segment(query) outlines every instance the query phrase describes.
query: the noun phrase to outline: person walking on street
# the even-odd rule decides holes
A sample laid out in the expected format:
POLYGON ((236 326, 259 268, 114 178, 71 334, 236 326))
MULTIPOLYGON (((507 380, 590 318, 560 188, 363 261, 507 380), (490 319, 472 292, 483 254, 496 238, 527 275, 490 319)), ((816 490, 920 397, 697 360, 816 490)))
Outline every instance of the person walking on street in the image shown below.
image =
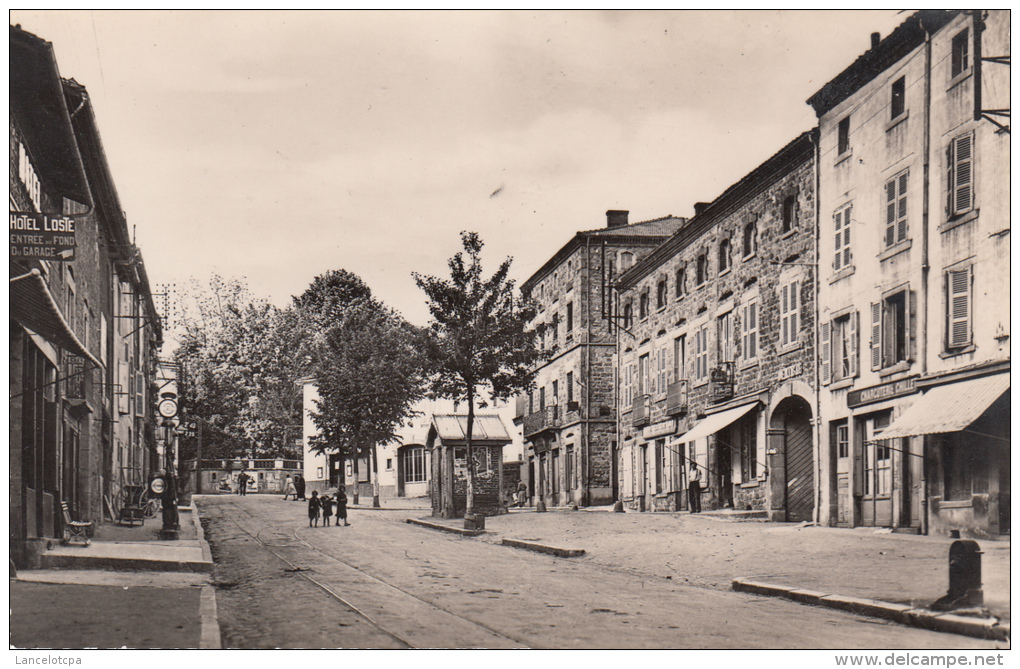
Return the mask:
POLYGON ((323 527, 330 526, 330 520, 333 514, 333 501, 331 497, 325 494, 320 497, 320 504, 322 509, 323 527))
POLYGON ((700 469, 695 462, 692 466, 692 473, 689 479, 688 484, 689 505, 691 513, 701 513, 701 474, 700 469))
POLYGON ((313 490, 311 498, 308 501, 308 505, 309 527, 317 527, 318 525, 321 504, 318 496, 318 492, 313 490))
POLYGON ((294 500, 297 500, 297 494, 294 483, 293 478, 289 475, 287 475, 285 481, 285 493, 283 497, 284 500, 288 500, 288 496, 292 496, 294 500))
POLYGON ((336 500, 337 509, 336 510, 336 520, 335 525, 340 526, 340 520, 343 519, 343 526, 349 526, 347 519, 347 505, 348 499, 345 493, 345 488, 342 486, 338 488, 336 500))
POLYGON ((306 500, 305 495, 306 483, 303 477, 300 474, 295 476, 294 481, 296 492, 296 500, 306 500))
POLYGON ((246 495, 247 483, 248 477, 246 473, 242 471, 237 478, 238 488, 237 494, 242 496, 246 495))

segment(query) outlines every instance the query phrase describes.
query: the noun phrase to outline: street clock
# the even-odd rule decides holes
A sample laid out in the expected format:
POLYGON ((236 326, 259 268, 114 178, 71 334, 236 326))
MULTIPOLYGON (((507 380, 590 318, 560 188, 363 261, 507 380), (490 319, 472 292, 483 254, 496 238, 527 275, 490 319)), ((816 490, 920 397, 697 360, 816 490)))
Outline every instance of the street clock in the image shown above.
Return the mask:
POLYGON ((161 400, 158 406, 158 410, 160 415, 165 418, 172 418, 176 416, 178 409, 176 401, 170 398, 166 398, 161 400))

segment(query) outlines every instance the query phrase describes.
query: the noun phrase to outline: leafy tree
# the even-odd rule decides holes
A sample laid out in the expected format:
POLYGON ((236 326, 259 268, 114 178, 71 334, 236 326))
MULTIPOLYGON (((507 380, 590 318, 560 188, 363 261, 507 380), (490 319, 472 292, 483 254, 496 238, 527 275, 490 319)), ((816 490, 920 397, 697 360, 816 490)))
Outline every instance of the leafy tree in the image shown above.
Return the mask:
POLYGON ((484 278, 481 259, 482 241, 475 232, 461 232, 461 239, 464 249, 449 260, 450 278, 445 279, 413 273, 416 283, 426 294, 431 315, 429 352, 432 365, 431 390, 437 396, 466 402, 468 409, 466 445, 468 473, 467 484, 467 514, 473 514, 476 470, 472 447, 475 399, 481 386, 486 388, 493 399, 506 399, 531 386, 531 371, 542 355, 535 344, 542 328, 528 328, 536 314, 533 303, 515 293, 515 282, 508 277, 512 259, 508 257, 490 278, 484 278))
POLYGON ((272 456, 292 456, 290 441, 292 427, 300 419, 300 402, 296 381, 301 372, 299 362, 294 356, 292 317, 287 313, 252 295, 243 281, 213 275, 205 285, 194 279, 182 302, 184 314, 175 337, 180 344, 173 355, 181 371, 178 381, 179 391, 189 415, 203 421, 208 439, 204 455, 226 457, 237 455, 272 456))
POLYGON ((342 460, 352 456, 357 464, 359 455, 369 455, 372 473, 374 506, 379 506, 378 466, 376 445, 394 440, 398 429, 409 414, 411 405, 423 396, 425 375, 422 334, 393 311, 372 298, 369 290, 355 275, 340 269, 324 277, 318 277, 304 294, 295 300, 302 314, 304 324, 303 353, 311 362, 320 397, 311 416, 320 433, 310 440, 310 448, 318 453, 338 453, 342 460))

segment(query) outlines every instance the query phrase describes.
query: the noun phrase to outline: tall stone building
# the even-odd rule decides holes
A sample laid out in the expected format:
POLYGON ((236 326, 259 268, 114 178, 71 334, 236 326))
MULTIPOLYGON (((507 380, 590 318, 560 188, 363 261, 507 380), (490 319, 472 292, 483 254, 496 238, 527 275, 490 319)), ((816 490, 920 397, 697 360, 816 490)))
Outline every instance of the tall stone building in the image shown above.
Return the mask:
POLYGON ((633 510, 674 511, 688 508, 688 483, 696 467, 701 475, 703 508, 750 510, 774 520, 811 521, 815 507, 817 400, 814 363, 815 245, 815 183, 814 160, 817 131, 805 132, 710 203, 696 204, 694 217, 663 244, 622 275, 616 284, 623 321, 617 335, 620 371, 620 499, 633 510))
POLYGON ((827 476, 821 481, 822 521, 842 526, 885 526, 913 532, 944 533, 954 529, 980 537, 1010 532, 1009 345, 1009 131, 1009 11, 992 10, 916 12, 885 39, 874 33, 870 49, 809 99, 820 123, 819 192, 820 223, 819 272, 821 409, 824 420, 822 456, 827 476))
POLYGON ((117 505, 123 485, 144 482, 155 462, 155 420, 150 399, 161 335, 139 250, 132 244, 107 164, 86 90, 75 82, 61 79, 51 44, 12 25, 10 32, 9 196, 11 216, 10 297, 10 538, 12 559, 20 566, 31 565, 48 540, 62 533, 61 501, 67 503, 74 518, 102 522, 107 507, 117 505))
POLYGON ((615 376, 616 328, 613 322, 611 286, 619 274, 629 269, 685 223, 683 218, 668 217, 630 224, 627 211, 609 210, 606 228, 579 232, 522 285, 522 291, 538 302, 537 323, 547 324, 541 344, 548 357, 534 372, 535 389, 517 397, 515 422, 523 426, 526 470, 522 475, 533 503, 594 505, 611 503, 616 498, 616 381, 615 376))

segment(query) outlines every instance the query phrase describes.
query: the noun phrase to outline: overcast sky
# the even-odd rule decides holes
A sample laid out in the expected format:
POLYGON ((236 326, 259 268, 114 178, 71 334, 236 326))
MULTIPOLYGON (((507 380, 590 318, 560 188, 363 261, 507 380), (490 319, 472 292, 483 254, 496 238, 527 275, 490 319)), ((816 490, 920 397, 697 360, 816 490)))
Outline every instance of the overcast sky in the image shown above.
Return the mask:
POLYGON ((699 12, 248 12, 10 11, 10 22, 53 43, 61 74, 88 87, 118 192, 154 283, 208 276, 211 271, 246 279, 254 292, 282 306, 328 269, 345 268, 361 276, 380 298, 420 325, 429 315, 410 273, 446 274, 446 259, 459 249, 459 231, 476 230, 487 244, 484 255, 489 268, 511 255, 518 282, 529 276, 579 230, 604 227, 606 209, 627 209, 632 222, 671 215, 690 216, 696 201, 710 201, 816 121, 805 100, 867 49, 872 31, 886 35, 908 15, 885 10, 828 12, 725 11, 699 12))

